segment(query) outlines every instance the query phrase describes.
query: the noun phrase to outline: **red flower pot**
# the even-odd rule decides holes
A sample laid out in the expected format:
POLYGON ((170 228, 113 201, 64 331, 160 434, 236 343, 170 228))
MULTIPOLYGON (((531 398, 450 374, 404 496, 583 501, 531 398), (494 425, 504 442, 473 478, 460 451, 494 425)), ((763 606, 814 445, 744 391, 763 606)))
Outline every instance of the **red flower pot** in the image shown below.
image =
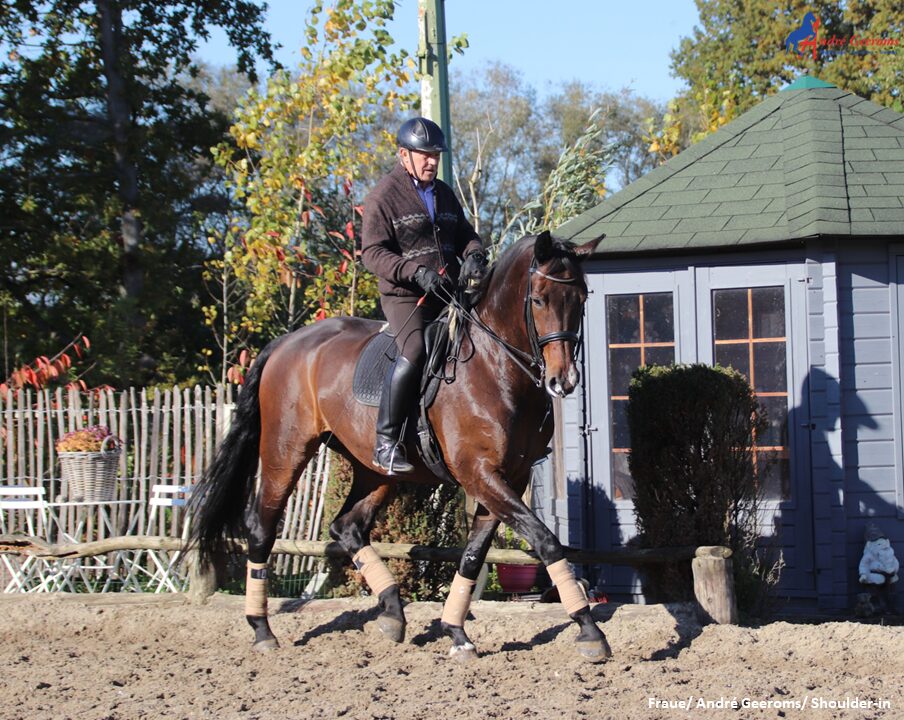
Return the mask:
POLYGON ((498 579, 503 591, 507 593, 525 593, 530 591, 534 587, 536 583, 539 566, 535 564, 528 565, 497 563, 496 567, 498 579))

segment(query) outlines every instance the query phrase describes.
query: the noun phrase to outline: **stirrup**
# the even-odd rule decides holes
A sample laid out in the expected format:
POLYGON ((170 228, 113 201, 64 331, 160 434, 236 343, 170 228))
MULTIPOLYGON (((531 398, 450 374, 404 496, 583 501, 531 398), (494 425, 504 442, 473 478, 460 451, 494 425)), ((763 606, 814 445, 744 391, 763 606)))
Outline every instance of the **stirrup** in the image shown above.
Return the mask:
POLYGON ((405 474, 413 472, 415 466, 408 462, 404 446, 399 442, 382 442, 378 439, 373 455, 373 465, 387 472, 388 475, 405 474))

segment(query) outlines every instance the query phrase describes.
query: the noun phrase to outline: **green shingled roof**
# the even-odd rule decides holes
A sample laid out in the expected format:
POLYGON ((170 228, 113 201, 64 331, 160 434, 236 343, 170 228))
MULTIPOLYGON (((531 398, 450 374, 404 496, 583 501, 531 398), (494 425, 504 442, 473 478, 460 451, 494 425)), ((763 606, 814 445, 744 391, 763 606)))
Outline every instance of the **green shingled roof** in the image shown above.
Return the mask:
POLYGON ((807 82, 798 81, 583 214, 573 218, 555 231, 556 236, 578 243, 606 234, 598 252, 630 252, 743 246, 792 241, 819 235, 883 236, 904 234, 904 116, 811 77, 807 82))

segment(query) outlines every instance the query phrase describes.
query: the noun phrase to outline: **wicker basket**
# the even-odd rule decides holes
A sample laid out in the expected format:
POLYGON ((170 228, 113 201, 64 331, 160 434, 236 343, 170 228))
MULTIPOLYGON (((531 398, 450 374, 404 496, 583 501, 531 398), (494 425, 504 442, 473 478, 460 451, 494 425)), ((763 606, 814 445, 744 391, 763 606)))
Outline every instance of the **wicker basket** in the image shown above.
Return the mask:
POLYGON ((59 452, 62 478, 68 482, 69 501, 100 502, 113 500, 115 496, 116 477, 121 448, 113 442, 113 438, 109 437, 104 440, 104 445, 100 452, 59 452), (107 440, 112 441, 108 446, 107 440))

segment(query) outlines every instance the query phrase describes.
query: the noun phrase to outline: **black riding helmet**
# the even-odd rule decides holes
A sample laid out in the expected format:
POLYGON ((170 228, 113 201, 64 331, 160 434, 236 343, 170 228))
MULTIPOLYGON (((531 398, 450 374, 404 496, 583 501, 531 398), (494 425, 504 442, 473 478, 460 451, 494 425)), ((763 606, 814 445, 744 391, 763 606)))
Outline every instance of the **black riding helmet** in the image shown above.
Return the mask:
POLYGON ((444 135, 441 129, 435 122, 423 117, 415 117, 405 122, 399 129, 397 135, 397 143, 400 148, 428 153, 445 152, 447 148, 444 135))

